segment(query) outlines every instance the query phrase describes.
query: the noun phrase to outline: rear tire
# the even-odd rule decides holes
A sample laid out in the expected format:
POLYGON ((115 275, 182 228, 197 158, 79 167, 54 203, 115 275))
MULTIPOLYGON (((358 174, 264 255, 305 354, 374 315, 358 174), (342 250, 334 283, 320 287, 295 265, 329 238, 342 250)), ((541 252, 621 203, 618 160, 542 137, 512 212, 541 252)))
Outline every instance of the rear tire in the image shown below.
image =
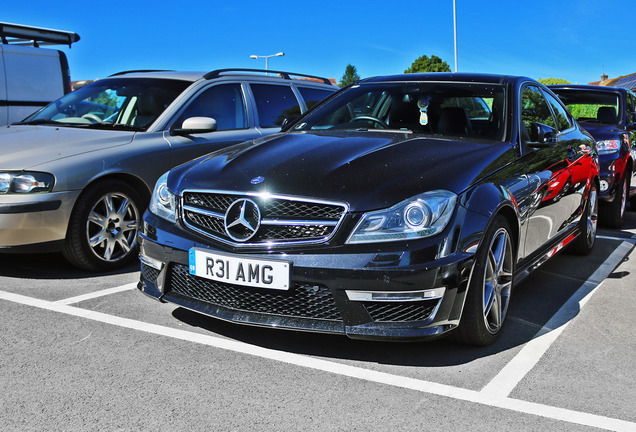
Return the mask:
POLYGON ((588 197, 580 223, 580 235, 571 244, 568 250, 570 252, 579 255, 589 255, 593 249, 595 244, 598 218, 598 191, 596 183, 593 182, 588 197))
POLYGON ((486 346, 495 342, 499 337, 507 315, 513 280, 515 256, 511 238, 511 229, 507 220, 502 215, 497 215, 488 228, 476 254, 464 308, 459 326, 455 333, 455 340, 465 344, 480 346, 486 346))
POLYGON ((80 196, 72 213, 63 250, 63 254, 70 263, 79 268, 91 271, 111 271, 125 266, 137 259, 138 253, 137 235, 141 222, 142 200, 134 188, 119 180, 107 180, 89 187, 80 196))

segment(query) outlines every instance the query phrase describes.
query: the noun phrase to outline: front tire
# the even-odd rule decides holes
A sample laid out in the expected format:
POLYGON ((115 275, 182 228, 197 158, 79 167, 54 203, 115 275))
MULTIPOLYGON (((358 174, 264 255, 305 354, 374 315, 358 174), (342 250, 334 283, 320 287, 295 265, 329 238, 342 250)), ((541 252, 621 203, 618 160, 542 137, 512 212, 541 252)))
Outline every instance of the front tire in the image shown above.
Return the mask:
POLYGON ((514 250, 511 238, 511 229, 507 220, 502 215, 497 215, 486 231, 483 239, 475 256, 475 261, 468 289, 467 296, 461 320, 456 332, 456 340, 462 343, 478 346, 486 346, 495 342, 501 333, 507 314, 511 294, 514 269, 514 250))
POLYGON ((137 235, 141 222, 142 201, 138 193, 130 185, 118 180, 108 180, 89 187, 80 196, 71 216, 67 233, 63 254, 67 260, 75 266, 90 271, 111 271, 127 265, 136 259, 138 254, 137 235))
POLYGON ((616 191, 615 200, 600 207, 601 212, 600 219, 606 227, 619 229, 623 226, 626 207, 628 199, 629 189, 629 185, 627 181, 628 177, 632 175, 626 171, 623 176, 616 191))

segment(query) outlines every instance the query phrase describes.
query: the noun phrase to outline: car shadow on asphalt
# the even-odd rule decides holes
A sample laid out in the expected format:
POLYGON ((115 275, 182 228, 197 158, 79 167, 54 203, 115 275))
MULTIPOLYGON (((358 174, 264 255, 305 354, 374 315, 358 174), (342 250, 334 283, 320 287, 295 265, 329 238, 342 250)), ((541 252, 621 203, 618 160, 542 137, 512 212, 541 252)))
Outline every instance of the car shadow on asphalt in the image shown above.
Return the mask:
POLYGON ((139 271, 139 263, 134 263, 121 269, 115 271, 105 272, 91 272, 77 268, 72 265, 59 253, 25 254, 12 254, 4 253, 0 255, 0 276, 24 279, 49 279, 53 280, 68 279, 78 279, 93 278, 102 276, 124 274, 139 271))

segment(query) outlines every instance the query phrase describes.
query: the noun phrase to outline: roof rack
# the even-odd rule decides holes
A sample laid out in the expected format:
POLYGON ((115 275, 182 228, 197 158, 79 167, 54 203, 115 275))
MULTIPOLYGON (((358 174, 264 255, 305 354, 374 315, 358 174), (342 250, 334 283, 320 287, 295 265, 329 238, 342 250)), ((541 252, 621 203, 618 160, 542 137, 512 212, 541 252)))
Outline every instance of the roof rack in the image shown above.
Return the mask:
POLYGON ((138 69, 136 70, 130 70, 122 71, 109 75, 109 77, 117 76, 125 74, 133 73, 137 73, 158 72, 167 72, 172 70, 154 69, 138 69))
POLYGON ((38 47, 41 45, 56 45, 63 44, 71 47, 71 44, 80 40, 80 36, 74 32, 22 25, 3 22, 0 22, 0 37, 3 44, 9 44, 38 47))
POLYGON ((234 72, 264 73, 270 73, 279 75, 279 77, 289 80, 294 79, 291 77, 298 77, 315 79, 327 84, 333 85, 331 81, 327 78, 310 75, 274 70, 253 69, 245 68, 230 68, 226 69, 222 69, 214 70, 205 74, 202 78, 209 79, 217 78, 224 74, 234 72))

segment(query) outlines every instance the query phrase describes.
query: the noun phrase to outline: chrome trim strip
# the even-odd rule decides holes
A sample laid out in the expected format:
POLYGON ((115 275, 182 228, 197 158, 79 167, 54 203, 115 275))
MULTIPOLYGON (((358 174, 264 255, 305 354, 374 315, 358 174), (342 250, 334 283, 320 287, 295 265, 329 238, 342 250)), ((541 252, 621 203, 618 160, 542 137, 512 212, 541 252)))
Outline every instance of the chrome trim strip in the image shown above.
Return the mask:
POLYGON ((225 215, 207 210, 185 205, 182 206, 182 207, 184 211, 189 211, 195 213, 217 218, 222 219, 224 219, 225 215))
POLYGON ((162 261, 151 258, 146 256, 142 254, 139 255, 139 260, 144 264, 156 269, 157 270, 161 271, 163 268, 164 264, 162 261))
POLYGON ((284 220, 266 219, 261 220, 261 225, 282 226, 319 226, 323 225, 328 226, 336 226, 339 222, 331 221, 318 221, 320 220, 312 221, 292 220, 286 221, 284 220))
POLYGON ((368 291, 346 290, 345 291, 349 300, 354 301, 390 302, 412 302, 439 299, 443 297, 446 289, 445 287, 440 287, 431 289, 414 291, 368 291))

